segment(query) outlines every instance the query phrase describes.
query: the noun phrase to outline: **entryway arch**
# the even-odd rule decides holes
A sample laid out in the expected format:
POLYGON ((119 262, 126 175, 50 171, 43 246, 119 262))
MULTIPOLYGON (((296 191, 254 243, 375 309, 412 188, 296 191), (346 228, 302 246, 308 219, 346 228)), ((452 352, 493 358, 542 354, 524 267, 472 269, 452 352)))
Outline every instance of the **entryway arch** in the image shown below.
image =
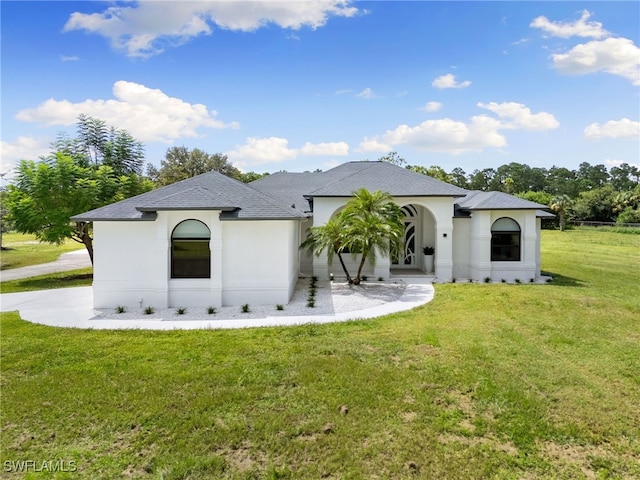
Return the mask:
POLYGON ((428 208, 416 203, 401 204, 401 209, 404 214, 404 223, 405 227, 403 247, 401 251, 396 257, 391 259, 391 268, 401 270, 419 270, 428 274, 430 269, 425 260, 423 252, 424 247, 435 247, 436 221, 434 216, 428 208))

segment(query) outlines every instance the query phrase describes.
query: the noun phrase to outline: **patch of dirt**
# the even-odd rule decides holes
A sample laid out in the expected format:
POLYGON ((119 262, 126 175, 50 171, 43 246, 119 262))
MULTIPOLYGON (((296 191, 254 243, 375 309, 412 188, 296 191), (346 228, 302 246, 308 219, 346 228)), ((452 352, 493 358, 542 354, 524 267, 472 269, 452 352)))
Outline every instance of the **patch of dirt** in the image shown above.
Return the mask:
POLYGON ((400 415, 403 420, 404 421, 408 423, 414 422, 417 419, 418 415, 416 412, 402 412, 400 415))
POLYGON ((559 444, 554 442, 545 442, 539 444, 541 451, 553 461, 577 466, 587 478, 596 478, 596 472, 593 467, 591 461, 592 457, 599 457, 614 460, 616 456, 601 446, 591 445, 559 444))
POLYGON ((257 465, 262 466, 267 464, 267 457, 262 453, 256 454, 251 451, 251 442, 245 442, 239 447, 234 449, 228 448, 223 448, 215 450, 215 454, 223 457, 230 466, 240 472, 247 472, 253 469, 257 465))
POLYGON ((492 449, 504 452, 514 456, 518 454, 517 448, 510 442, 501 442, 493 436, 481 437, 468 437, 451 434, 441 434, 438 438, 439 441, 444 444, 455 443, 459 443, 466 446, 472 446, 485 445, 492 449))

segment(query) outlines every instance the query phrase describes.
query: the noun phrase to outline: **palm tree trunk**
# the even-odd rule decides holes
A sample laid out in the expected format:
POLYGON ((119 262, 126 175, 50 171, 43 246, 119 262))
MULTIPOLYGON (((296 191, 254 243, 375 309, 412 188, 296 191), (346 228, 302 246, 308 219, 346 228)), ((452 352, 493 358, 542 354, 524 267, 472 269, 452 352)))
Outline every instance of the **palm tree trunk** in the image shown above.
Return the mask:
POLYGON ((368 251, 364 251, 362 252, 362 256, 357 272, 356 277, 353 281, 353 284, 358 285, 361 283, 361 275, 365 262, 367 256, 369 252, 368 251))
POLYGON ((347 269, 340 252, 336 252, 338 256, 339 260, 347 279, 348 283, 352 285, 353 281, 347 269))

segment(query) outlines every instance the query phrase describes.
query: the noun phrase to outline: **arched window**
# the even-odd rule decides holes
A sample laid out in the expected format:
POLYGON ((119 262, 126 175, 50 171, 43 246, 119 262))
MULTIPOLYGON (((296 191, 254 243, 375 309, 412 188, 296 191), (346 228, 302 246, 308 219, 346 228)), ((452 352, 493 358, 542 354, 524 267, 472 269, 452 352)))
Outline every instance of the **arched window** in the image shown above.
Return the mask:
POLYGON ((176 226, 172 233, 171 240, 171 278, 210 278, 211 260, 211 254, 209 244, 211 235, 208 227, 203 223, 197 220, 185 220, 176 226))
POLYGON ((491 261, 520 261, 521 255, 521 232, 520 227, 516 221, 507 217, 502 217, 494 222, 491 229, 491 261))

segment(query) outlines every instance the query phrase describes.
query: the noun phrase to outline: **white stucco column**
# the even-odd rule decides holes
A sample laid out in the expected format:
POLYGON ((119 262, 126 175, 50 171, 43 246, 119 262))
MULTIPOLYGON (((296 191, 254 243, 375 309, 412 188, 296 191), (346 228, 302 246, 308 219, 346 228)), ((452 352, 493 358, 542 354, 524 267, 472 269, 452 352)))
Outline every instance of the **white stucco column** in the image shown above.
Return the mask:
POLYGON ((451 215, 447 218, 437 218, 436 236, 435 273, 437 279, 444 281, 451 281, 453 274, 453 225, 451 215))
MULTIPOLYGON (((169 219, 167 215, 162 212, 157 216, 155 223, 155 256, 159 261, 152 265, 148 265, 149 273, 148 277, 152 287, 156 292, 155 296, 162 304, 157 306, 163 308, 167 308, 169 300, 169 281, 171 274, 171 229, 168 223, 169 219)), ((154 303, 145 303, 148 305, 154 305, 154 303)))
POLYGON ((472 213, 471 224, 470 254, 471 278, 477 281, 482 281, 487 277, 491 277, 492 268, 491 261, 491 229, 492 221, 490 212, 478 210, 472 213))
POLYGON ((524 227, 522 233, 521 245, 522 251, 523 273, 524 278, 522 280, 526 281, 539 275, 539 239, 538 220, 533 212, 530 213, 524 212, 524 227))
POLYGON ((536 264, 535 277, 541 276, 541 226, 542 218, 536 218, 536 233, 537 237, 536 242, 536 264))
POLYGON ((222 261, 223 255, 223 234, 224 222, 220 222, 219 217, 220 212, 215 211, 209 220, 211 235, 210 243, 211 259, 211 267, 210 290, 209 294, 211 299, 211 306, 219 307, 222 306, 223 263, 222 261))

